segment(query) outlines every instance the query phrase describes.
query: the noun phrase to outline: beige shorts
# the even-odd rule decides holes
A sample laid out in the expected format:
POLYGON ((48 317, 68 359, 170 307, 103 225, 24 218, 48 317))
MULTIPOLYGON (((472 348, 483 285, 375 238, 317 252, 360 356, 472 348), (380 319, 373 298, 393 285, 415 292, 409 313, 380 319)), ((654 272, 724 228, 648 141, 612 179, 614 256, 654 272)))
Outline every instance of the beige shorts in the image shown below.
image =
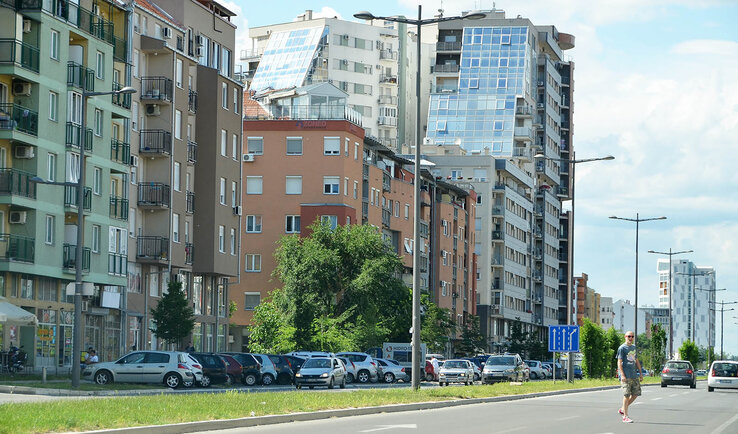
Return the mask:
POLYGON ((625 381, 621 381, 621 388, 625 397, 634 396, 641 396, 641 388, 639 379, 627 379, 626 377, 625 381))

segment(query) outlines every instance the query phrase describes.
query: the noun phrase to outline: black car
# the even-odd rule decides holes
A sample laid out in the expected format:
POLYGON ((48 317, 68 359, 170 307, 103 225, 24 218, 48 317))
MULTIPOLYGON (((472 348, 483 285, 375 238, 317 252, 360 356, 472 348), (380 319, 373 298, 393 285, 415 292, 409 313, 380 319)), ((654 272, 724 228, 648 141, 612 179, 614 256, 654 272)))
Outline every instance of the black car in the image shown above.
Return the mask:
POLYGON ((267 354, 267 356, 273 363, 277 372, 277 378, 276 380, 278 384, 286 385, 287 384, 292 384, 294 377, 294 372, 289 361, 286 356, 281 355, 267 354))
POLYGON ((696 375, 691 362, 679 360, 671 360, 666 363, 661 374, 661 387, 667 387, 667 385, 688 385, 692 388, 696 388, 696 375))
POLYGON ((285 357, 289 363, 293 373, 299 371, 306 359, 301 357, 289 355, 285 355, 282 357, 285 357))
POLYGON ((223 383, 227 381, 226 363, 214 353, 190 353, 190 355, 196 359, 202 366, 203 375, 200 384, 203 387, 207 387, 212 383, 223 383))
POLYGON ((242 366, 242 376, 241 380, 243 384, 250 386, 254 385, 261 381, 261 365, 251 354, 235 352, 225 352, 223 353, 231 356, 239 362, 242 366))

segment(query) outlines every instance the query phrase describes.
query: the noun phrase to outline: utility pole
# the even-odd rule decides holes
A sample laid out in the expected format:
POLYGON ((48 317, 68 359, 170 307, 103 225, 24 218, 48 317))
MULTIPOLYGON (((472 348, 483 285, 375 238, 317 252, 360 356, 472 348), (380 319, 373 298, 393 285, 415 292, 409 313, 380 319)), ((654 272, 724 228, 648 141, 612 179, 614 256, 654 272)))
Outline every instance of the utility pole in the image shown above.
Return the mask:
POLYGON ((730 302, 726 302, 712 302, 716 305, 721 305, 720 309, 712 308, 710 309, 712 310, 721 312, 721 355, 720 359, 722 360, 724 358, 723 345, 724 319, 724 311, 732 311, 736 309, 732 308, 726 310, 724 306, 738 303, 738 302, 734 301, 730 302))

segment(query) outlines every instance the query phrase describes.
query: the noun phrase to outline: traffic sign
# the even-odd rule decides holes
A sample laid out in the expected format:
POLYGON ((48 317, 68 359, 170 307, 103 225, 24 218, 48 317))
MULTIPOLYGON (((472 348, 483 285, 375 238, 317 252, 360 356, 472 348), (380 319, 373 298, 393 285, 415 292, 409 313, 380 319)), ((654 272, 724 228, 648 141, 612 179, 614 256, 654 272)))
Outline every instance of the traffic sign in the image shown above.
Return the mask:
POLYGON ((548 352, 579 352, 579 325, 553 325, 549 327, 549 341, 548 352))

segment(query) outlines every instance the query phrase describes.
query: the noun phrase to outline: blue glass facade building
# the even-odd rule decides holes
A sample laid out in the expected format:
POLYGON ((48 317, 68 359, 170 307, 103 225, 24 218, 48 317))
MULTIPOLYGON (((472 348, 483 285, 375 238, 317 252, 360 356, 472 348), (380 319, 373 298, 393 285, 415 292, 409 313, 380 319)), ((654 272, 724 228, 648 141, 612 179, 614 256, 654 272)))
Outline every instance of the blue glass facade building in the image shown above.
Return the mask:
POLYGON ((258 92, 269 88, 274 89, 281 89, 302 86, 312 65, 320 41, 328 29, 324 26, 299 29, 276 32, 271 35, 251 85, 251 89, 258 92))

